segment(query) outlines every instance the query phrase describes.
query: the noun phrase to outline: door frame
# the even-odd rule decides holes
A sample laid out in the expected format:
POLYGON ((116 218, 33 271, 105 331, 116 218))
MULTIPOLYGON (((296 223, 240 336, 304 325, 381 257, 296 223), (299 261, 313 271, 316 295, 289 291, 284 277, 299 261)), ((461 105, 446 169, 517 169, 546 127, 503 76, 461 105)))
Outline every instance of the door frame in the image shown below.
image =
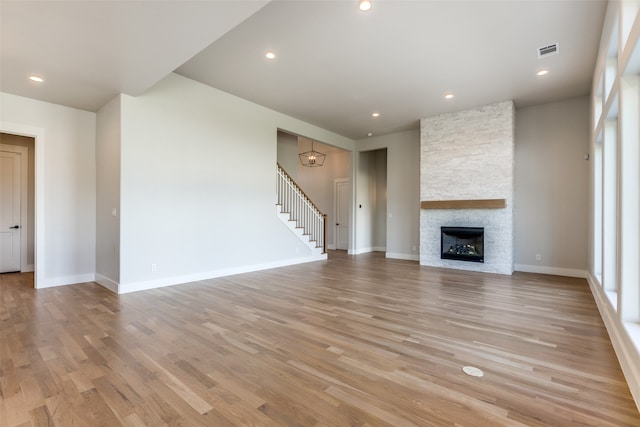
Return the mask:
MULTIPOLYGON (((351 178, 338 178, 334 179, 333 190, 333 224, 337 223, 338 217, 338 203, 337 190, 338 184, 342 184, 344 183, 351 184, 351 178)), ((351 233, 352 225, 350 219, 351 198, 349 195, 348 200, 347 208, 349 217, 347 221, 349 229, 347 236, 347 252, 350 247, 351 237, 351 233)), ((333 225, 334 229, 334 249, 337 249, 338 235, 337 230, 337 226, 333 225)), ((351 188, 349 187, 351 193, 351 188)))
POLYGON ((45 164, 45 132, 44 128, 2 121, 0 121, 0 132, 35 138, 34 139, 35 174, 34 233, 34 288, 44 287, 45 283, 44 277, 45 267, 44 245, 45 217, 44 201, 45 199, 45 182, 44 178, 45 164))
POLYGON ((20 243, 21 247, 20 252, 20 271, 22 272, 33 271, 27 268, 28 231, 28 182, 29 177, 28 164, 28 147, 16 146, 8 144, 0 144, 0 151, 20 154, 21 171, 20 176, 20 195, 21 199, 20 208, 20 230, 21 234, 20 243))

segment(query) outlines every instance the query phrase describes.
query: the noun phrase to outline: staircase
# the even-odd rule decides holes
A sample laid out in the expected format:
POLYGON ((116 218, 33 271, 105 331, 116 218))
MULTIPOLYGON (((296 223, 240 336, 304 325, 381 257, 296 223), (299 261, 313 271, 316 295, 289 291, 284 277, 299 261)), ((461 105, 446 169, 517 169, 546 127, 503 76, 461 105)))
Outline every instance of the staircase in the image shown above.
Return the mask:
POLYGON ((277 210, 278 216, 310 249, 313 255, 324 256, 326 259, 326 243, 325 239, 326 231, 326 215, 321 212, 310 199, 281 166, 277 163, 277 210))

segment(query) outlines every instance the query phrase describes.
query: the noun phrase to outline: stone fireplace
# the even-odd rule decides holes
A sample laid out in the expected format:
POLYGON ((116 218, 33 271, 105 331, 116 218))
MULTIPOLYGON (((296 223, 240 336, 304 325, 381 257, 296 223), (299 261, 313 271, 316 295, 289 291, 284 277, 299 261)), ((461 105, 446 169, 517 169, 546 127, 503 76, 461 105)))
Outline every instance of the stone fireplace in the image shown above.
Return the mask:
POLYGON ((420 240, 420 264, 439 267, 506 274, 512 274, 514 246, 513 239, 513 219, 514 109, 512 101, 505 101, 468 110, 421 119, 421 191, 420 240), (482 262, 467 262, 459 257, 443 257, 442 228, 483 228, 482 262))

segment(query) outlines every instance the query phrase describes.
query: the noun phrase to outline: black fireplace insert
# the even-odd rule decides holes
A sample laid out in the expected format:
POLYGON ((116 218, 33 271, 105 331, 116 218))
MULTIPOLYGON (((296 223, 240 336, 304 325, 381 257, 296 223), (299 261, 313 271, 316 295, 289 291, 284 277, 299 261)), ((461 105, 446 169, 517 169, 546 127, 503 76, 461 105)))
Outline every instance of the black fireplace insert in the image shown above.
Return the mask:
POLYGON ((448 259, 484 263, 484 228, 480 227, 441 227, 441 259, 448 259))

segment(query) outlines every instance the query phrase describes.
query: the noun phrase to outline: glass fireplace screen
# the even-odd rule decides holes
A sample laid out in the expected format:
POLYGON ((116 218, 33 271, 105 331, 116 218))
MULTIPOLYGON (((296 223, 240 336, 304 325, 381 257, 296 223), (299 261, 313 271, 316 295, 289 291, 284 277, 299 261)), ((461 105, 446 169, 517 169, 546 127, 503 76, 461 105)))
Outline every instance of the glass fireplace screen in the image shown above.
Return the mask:
POLYGON ((441 259, 448 259, 475 262, 484 262, 484 228, 480 227, 441 227, 441 259))

